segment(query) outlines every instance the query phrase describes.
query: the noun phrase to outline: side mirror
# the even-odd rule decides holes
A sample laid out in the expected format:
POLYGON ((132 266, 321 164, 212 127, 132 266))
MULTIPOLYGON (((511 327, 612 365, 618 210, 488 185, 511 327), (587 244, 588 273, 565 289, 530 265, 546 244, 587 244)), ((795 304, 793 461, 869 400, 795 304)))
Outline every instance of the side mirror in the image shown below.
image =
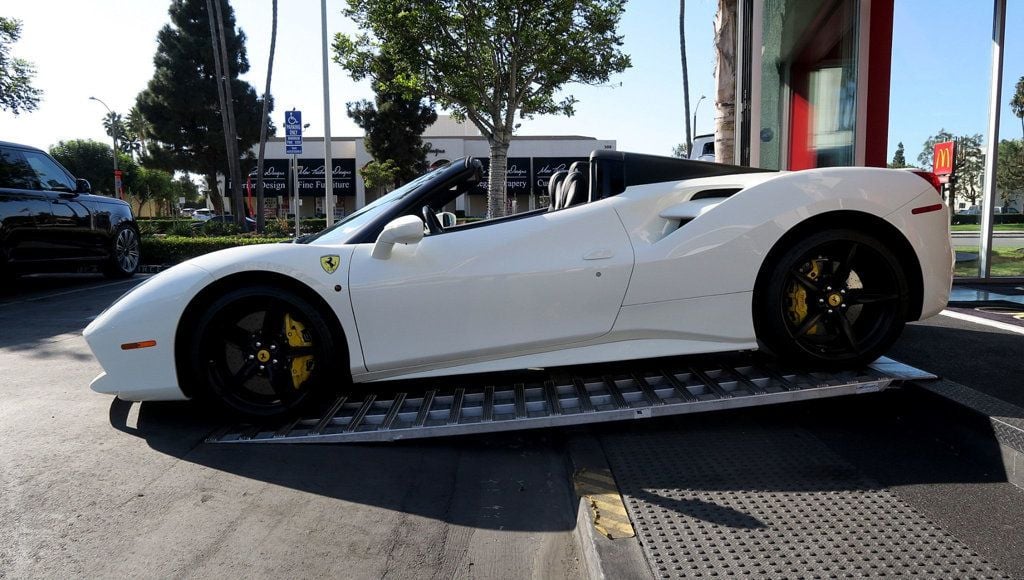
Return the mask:
POLYGON ((386 225, 376 241, 371 256, 377 259, 386 259, 390 258, 394 244, 398 243, 405 244, 416 244, 424 238, 424 223, 418 216, 408 215, 397 218, 386 225))
POLYGON ((454 213, 450 212, 443 212, 438 214, 439 220, 443 228, 448 228, 456 226, 457 222, 457 217, 454 213))
POLYGON ((91 185, 89 181, 79 177, 76 181, 76 193, 83 194, 87 194, 91 193, 91 185))

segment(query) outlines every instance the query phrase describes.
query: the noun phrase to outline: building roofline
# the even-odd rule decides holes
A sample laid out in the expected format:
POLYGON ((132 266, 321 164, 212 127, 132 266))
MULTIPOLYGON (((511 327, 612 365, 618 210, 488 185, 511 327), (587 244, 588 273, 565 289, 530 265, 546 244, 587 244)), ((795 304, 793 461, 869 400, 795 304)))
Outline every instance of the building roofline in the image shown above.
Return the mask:
MULTIPOLYGON (((512 137, 512 141, 521 140, 564 140, 569 139, 595 141, 601 140, 606 141, 613 141, 613 139, 599 139, 595 137, 576 135, 542 135, 538 136, 528 135, 517 135, 512 137)), ((486 141, 486 138, 478 135, 474 136, 465 136, 454 135, 450 136, 421 136, 424 142, 428 142, 432 139, 456 139, 480 141, 486 141)), ((365 138, 364 136, 353 137, 347 136, 345 137, 332 137, 332 141, 352 141, 365 138)), ((308 137, 303 136, 303 140, 313 142, 324 142, 324 136, 314 137, 312 136, 308 137)), ((274 136, 268 138, 268 142, 284 142, 286 137, 280 137, 274 136)))

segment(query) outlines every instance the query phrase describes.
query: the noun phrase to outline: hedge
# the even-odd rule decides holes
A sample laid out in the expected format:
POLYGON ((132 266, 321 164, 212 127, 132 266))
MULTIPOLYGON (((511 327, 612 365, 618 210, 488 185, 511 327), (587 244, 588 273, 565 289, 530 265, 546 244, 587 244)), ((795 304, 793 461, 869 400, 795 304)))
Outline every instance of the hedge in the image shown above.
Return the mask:
MULTIPOLYGON (((168 218, 136 218, 140 231, 143 235, 182 233, 185 226, 191 227, 199 221, 186 218, 172 219, 168 218)), ((266 222, 268 233, 280 235, 282 227, 286 232, 294 232, 294 219, 274 218, 267 218, 266 222), (270 224, 281 224, 275 228, 270 224)), ((322 218, 306 218, 300 220, 300 230, 302 234, 316 233, 326 228, 326 220, 322 218)), ((197 234, 202 234, 203 227, 197 227, 197 234)))
POLYGON ((144 236, 141 241, 142 262, 151 265, 172 265, 214 251, 239 246, 271 243, 288 242, 289 238, 280 238, 247 236, 216 237, 150 236, 144 236))
MULTIPOLYGON (((967 224, 976 225, 980 223, 980 214, 954 214, 951 221, 951 225, 965 225, 967 224)), ((1024 214, 995 214, 993 224, 1020 224, 1024 223, 1024 214)))

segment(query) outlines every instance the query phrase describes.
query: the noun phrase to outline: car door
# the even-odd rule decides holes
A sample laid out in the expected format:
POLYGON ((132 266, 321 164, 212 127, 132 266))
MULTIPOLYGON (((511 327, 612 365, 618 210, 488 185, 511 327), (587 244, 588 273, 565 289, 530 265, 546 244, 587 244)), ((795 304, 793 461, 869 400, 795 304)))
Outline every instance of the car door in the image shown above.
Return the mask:
POLYGON ((97 237, 90 208, 81 200, 76 192, 77 184, 67 171, 46 154, 38 151, 24 150, 23 154, 30 167, 35 171, 40 188, 51 203, 47 221, 40 225, 55 259, 71 259, 94 258, 97 254, 97 237))
POLYGON ((625 230, 610 204, 599 202, 559 211, 478 224, 424 237, 417 245, 396 245, 389 259, 371 258, 372 244, 360 244, 354 253, 350 270, 350 292, 366 366, 373 371, 476 358, 496 358, 593 339, 609 332, 621 306, 633 265, 633 251, 625 230))
POLYGON ((38 225, 48 219, 49 201, 45 195, 39 191, 35 174, 25 160, 19 149, 0 146, 0 261, 14 264, 47 258, 45 241, 41 238, 38 225))

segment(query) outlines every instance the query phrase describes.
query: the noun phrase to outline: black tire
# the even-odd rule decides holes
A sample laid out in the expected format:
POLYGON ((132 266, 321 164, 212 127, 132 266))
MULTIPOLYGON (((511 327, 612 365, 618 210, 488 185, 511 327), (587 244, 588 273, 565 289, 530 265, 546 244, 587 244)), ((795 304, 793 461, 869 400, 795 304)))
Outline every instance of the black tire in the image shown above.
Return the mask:
POLYGON ((251 286, 230 291, 216 299, 197 319, 186 355, 192 378, 199 383, 194 392, 199 399, 243 418, 261 419, 291 415, 320 401, 328 392, 332 379, 338 380, 339 354, 329 325, 313 305, 298 295, 272 286, 251 286))
POLYGON ((141 261, 141 243, 138 231, 131 224, 121 224, 116 228, 111 240, 110 254, 103 268, 104 275, 111 278, 129 278, 137 272, 141 261))
POLYGON ((754 314, 755 329, 759 340, 768 351, 787 362, 812 367, 835 368, 852 367, 872 361, 886 352, 902 331, 907 315, 909 300, 909 285, 901 263, 885 244, 873 236, 855 230, 837 229, 815 233, 789 246, 763 268, 755 291, 754 314))

